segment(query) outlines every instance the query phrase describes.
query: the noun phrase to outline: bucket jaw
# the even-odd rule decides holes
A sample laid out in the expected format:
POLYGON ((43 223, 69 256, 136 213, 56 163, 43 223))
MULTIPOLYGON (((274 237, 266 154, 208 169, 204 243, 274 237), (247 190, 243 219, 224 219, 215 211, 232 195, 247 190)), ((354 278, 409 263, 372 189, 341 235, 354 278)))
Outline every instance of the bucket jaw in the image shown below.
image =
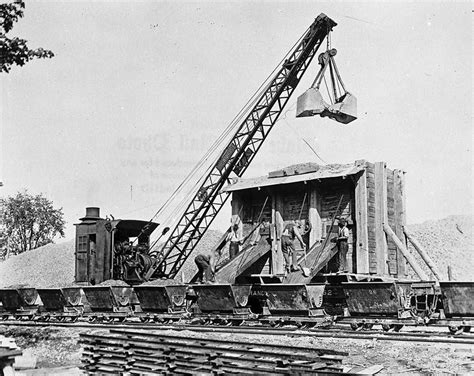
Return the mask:
POLYGON ((315 88, 311 87, 298 97, 297 102, 297 106, 296 117, 308 117, 321 114, 326 111, 329 106, 324 100, 319 90, 315 88))
POLYGON ((357 100, 355 96, 348 92, 347 91, 344 95, 337 99, 337 101, 332 105, 328 107, 327 111, 321 114, 322 117, 326 116, 343 124, 347 124, 357 119, 357 100))
POLYGON ((327 117, 340 123, 347 124, 357 119, 357 101, 356 97, 347 91, 337 68, 334 57, 337 53, 337 49, 330 49, 319 55, 318 59, 321 67, 311 87, 304 93, 297 98, 297 104, 296 117, 308 117, 316 115, 323 117, 327 117), (323 78, 325 81, 326 87, 328 91, 329 103, 325 101, 319 89, 323 78), (329 67, 329 72, 330 80, 326 84, 325 74, 329 67))

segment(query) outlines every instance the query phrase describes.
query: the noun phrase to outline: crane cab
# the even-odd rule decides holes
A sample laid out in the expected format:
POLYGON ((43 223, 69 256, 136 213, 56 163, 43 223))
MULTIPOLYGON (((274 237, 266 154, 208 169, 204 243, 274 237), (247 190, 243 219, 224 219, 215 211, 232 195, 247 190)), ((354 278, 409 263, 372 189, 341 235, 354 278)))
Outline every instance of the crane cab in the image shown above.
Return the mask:
POLYGON ((80 223, 76 224, 75 265, 75 283, 90 285, 98 284, 109 279, 123 280, 129 283, 142 282, 142 271, 150 263, 148 252, 150 245, 150 234, 158 227, 157 223, 139 220, 104 219, 100 217, 100 209, 96 207, 87 207, 86 216, 80 219, 80 223))

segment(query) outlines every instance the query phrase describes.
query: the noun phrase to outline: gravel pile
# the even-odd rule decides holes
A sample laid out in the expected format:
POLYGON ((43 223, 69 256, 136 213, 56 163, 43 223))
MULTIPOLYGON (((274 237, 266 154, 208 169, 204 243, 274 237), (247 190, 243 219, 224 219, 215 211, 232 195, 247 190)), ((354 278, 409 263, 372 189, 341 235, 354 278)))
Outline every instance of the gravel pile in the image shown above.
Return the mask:
MULTIPOLYGON (((407 229, 419 242, 430 256, 435 264, 443 280, 447 280, 447 273, 448 265, 451 265, 453 280, 460 281, 474 281, 474 257, 473 218, 470 216, 450 216, 441 220, 427 221, 420 224, 408 225, 407 229)), ((428 275, 432 275, 414 248, 410 244, 409 248, 412 253, 419 261, 420 266, 424 269, 428 275)))
POLYGON ((74 239, 56 244, 49 244, 27 252, 18 255, 12 256, 7 260, 0 263, 0 287, 28 287, 28 286, 40 288, 68 286, 74 283, 75 265, 74 250, 75 252, 75 244, 74 239))
MULTIPOLYGON (((74 284, 75 266, 75 240, 71 240, 56 244, 50 244, 18 255, 12 256, 7 260, 0 263, 0 288, 4 288, 35 287, 40 288, 69 286, 74 284)), ((191 278, 197 270, 194 260, 195 255, 209 250, 215 245, 222 235, 220 231, 208 230, 199 244, 183 266, 182 270, 186 278, 191 278)), ((128 286, 124 281, 109 280, 101 283, 100 285, 119 286, 128 286)), ((156 285, 173 283, 168 280, 158 280, 149 283, 156 285)), ((181 273, 179 273, 176 283, 180 282, 181 273)))
POLYGON ((125 281, 119 280, 110 279, 105 281, 104 281, 97 285, 100 286, 116 286, 129 287, 129 286, 125 281))
MULTIPOLYGON (((447 281, 447 265, 451 266, 454 280, 463 281, 474 281, 474 252, 473 221, 471 216, 451 216, 444 219, 406 226, 408 229, 428 252, 436 265, 443 279, 447 281)), ((62 287, 74 284, 74 270, 75 264, 74 253, 75 249, 74 239, 57 244, 50 244, 22 254, 10 257, 7 261, 0 262, 0 288, 11 287, 25 287, 29 286, 41 288, 50 287, 62 287)), ((181 272, 186 282, 198 271, 193 259, 198 253, 206 253, 215 246, 222 235, 221 231, 209 230, 205 234, 200 243, 186 261, 177 277, 176 283, 181 283, 181 272)), ((110 285, 127 285, 122 281, 106 281, 101 284, 110 285)), ((410 245, 410 250, 419 260, 420 265, 425 268, 424 262, 419 258, 415 250, 410 245)), ((163 280, 159 280, 148 283, 157 285, 171 282, 163 280)), ((222 258, 226 259, 227 246, 223 252, 222 258)), ((426 266, 427 275, 431 274, 426 266)))

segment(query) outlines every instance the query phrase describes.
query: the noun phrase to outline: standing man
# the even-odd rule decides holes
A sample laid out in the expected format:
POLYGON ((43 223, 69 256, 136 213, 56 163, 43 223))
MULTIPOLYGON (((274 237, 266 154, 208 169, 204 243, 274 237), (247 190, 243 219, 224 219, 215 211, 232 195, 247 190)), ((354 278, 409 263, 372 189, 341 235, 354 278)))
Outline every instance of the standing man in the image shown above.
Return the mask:
POLYGON ((339 219, 338 224, 339 229, 338 234, 337 240, 338 254, 337 262, 338 268, 339 273, 348 271, 347 266, 347 262, 346 257, 348 249, 348 245, 349 231, 346 225, 345 219, 339 219))
POLYGON ((231 228, 229 233, 226 238, 226 242, 230 242, 229 249, 229 256, 230 260, 234 259, 238 254, 240 251, 240 246, 242 245, 243 241, 242 237, 239 230, 239 226, 238 224, 234 224, 231 228))
POLYGON ((300 269, 297 262, 297 256, 294 244, 293 242, 296 237, 298 239, 304 251, 306 252, 306 246, 304 242, 296 225, 294 220, 290 220, 288 224, 285 225, 281 238, 282 252, 285 260, 287 273, 290 272, 296 271, 300 269))

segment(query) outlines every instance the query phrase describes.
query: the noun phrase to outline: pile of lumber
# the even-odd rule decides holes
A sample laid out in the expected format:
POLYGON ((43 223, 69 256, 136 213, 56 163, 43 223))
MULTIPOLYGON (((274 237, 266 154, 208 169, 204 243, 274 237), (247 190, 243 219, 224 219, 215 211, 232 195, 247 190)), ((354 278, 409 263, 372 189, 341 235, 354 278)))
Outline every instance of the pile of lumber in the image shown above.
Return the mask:
POLYGON ((81 342, 83 346, 82 370, 89 374, 117 374, 121 373, 140 374, 227 374, 231 373, 259 375, 294 374, 302 374, 323 375, 343 372, 342 361, 347 353, 332 350, 229 340, 224 339, 192 338, 157 332, 129 330, 111 330, 106 334, 81 334, 81 342))

